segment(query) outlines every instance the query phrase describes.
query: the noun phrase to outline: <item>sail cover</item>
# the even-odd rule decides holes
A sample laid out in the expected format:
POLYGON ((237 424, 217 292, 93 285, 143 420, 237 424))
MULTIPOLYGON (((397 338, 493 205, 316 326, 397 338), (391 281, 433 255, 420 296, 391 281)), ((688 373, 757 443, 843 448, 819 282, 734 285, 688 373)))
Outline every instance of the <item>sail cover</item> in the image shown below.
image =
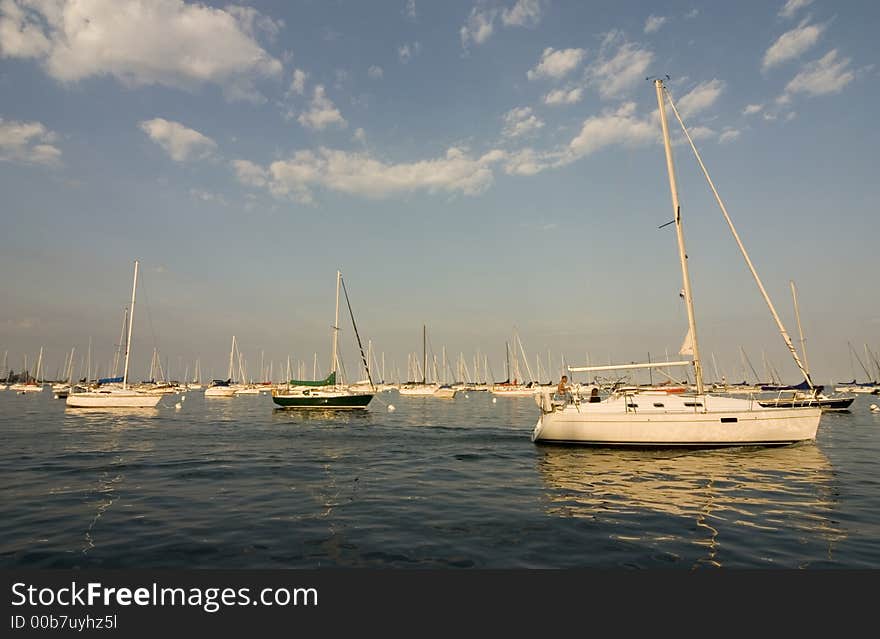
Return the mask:
POLYGON ((297 380, 293 379, 289 381, 289 385, 294 386, 307 386, 311 387, 330 386, 336 384, 336 374, 335 371, 329 374, 324 380, 297 380))

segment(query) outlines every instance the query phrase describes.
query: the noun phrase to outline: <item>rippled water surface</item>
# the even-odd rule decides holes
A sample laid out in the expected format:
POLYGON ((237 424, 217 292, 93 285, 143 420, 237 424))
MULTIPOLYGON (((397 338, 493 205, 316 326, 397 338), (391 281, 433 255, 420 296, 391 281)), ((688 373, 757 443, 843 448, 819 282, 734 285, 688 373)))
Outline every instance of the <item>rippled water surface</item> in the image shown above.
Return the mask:
POLYGON ((378 396, 363 413, 278 412, 267 395, 205 400, 200 392, 164 397, 157 410, 102 413, 69 410, 49 392, 23 396, 0 390, 0 565, 7 567, 184 567, 188 568, 441 567, 739 567, 880 568, 880 415, 867 409, 878 398, 858 397, 850 413, 823 415, 817 442, 780 448, 651 451, 537 446, 529 441, 538 410, 532 398, 497 398, 485 393, 460 394, 453 400, 400 397, 395 391, 378 396))

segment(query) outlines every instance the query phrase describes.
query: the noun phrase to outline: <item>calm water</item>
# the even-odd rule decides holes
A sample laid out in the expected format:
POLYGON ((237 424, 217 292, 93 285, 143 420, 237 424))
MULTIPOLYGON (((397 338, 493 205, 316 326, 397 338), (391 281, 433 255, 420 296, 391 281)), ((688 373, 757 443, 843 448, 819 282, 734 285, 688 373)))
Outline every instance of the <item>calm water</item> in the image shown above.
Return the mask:
POLYGON ((867 408, 879 398, 859 396, 848 414, 824 414, 816 443, 781 448, 698 451, 642 451, 536 446, 528 439, 538 413, 532 398, 497 398, 482 392, 447 400, 400 397, 395 391, 378 396, 365 414, 278 412, 267 395, 205 400, 200 392, 189 392, 178 411, 179 397, 165 396, 156 411, 95 414, 70 410, 48 391, 26 397, 0 390, 0 567, 184 567, 188 568, 441 567, 739 567, 880 568, 880 416, 867 408))

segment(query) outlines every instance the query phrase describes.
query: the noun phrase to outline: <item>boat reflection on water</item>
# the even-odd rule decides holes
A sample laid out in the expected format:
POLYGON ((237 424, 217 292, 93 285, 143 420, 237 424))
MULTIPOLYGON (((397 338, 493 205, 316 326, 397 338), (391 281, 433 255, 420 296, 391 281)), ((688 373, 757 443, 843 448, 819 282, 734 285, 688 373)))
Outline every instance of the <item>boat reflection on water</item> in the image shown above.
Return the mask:
POLYGON ((329 426, 340 426, 355 424, 366 424, 372 421, 370 414, 366 411, 356 411, 345 409, 315 409, 299 411, 295 411, 276 406, 272 412, 272 421, 276 423, 303 424, 310 424, 319 425, 323 423, 329 426))
MULTIPOLYGON (((847 534, 835 521, 834 473, 830 462, 814 442, 776 448, 731 448, 708 450, 585 448, 575 447, 540 447, 536 466, 547 490, 547 514, 564 518, 590 518, 612 527, 611 538, 672 548, 700 546, 695 565, 722 566, 720 551, 723 544, 733 558, 739 548, 750 547, 750 552, 761 554, 762 535, 782 534, 803 544, 821 544, 820 560, 833 562, 832 547, 847 534)), ((767 553, 786 551, 775 548, 767 553)), ((792 548, 792 556, 801 551, 792 548)), ((801 566, 800 559, 792 567, 801 566)))

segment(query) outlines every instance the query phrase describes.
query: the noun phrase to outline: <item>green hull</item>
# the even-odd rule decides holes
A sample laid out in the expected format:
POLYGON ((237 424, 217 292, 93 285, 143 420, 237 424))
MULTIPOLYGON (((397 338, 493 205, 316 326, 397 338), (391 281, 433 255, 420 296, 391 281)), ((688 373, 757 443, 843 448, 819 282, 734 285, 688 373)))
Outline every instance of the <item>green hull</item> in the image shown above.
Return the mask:
POLYGON ((273 402, 283 408, 302 409, 366 409, 374 394, 363 394, 332 396, 306 396, 298 395, 273 395, 273 402))

